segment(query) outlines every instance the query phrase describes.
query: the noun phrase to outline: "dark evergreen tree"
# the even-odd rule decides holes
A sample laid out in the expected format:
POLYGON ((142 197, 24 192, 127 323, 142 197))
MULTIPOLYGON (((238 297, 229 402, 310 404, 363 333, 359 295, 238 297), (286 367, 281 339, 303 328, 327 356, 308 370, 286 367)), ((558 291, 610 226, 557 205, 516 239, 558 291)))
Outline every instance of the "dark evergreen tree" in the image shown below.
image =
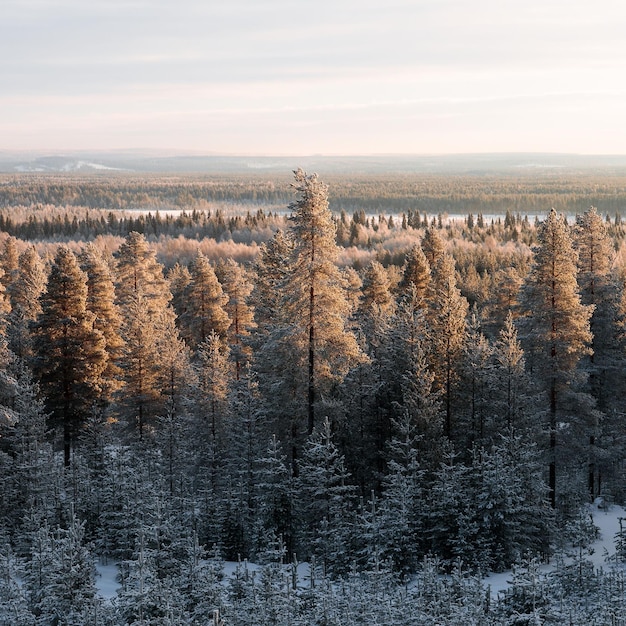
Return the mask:
POLYGON ((72 446, 94 403, 98 400, 102 383, 102 376, 107 364, 106 342, 103 335, 95 326, 95 315, 87 309, 87 279, 79 267, 75 256, 67 247, 60 247, 57 253, 49 275, 46 292, 42 298, 42 310, 34 327, 34 369, 45 397, 46 406, 54 423, 61 428, 64 452, 65 466, 69 465, 72 446))

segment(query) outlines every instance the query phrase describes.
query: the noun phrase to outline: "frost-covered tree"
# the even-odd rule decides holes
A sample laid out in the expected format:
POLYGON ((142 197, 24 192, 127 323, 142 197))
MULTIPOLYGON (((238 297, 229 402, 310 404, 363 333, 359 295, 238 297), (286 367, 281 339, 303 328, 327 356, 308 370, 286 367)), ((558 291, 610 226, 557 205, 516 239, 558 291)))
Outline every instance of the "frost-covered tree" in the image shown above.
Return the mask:
POLYGON ((530 381, 526 373, 524 354, 514 322, 513 314, 509 311, 504 325, 500 331, 494 347, 494 370, 493 383, 494 413, 499 421, 498 430, 502 431, 504 427, 514 427, 521 430, 527 425, 528 412, 524 409, 530 404, 530 381))
POLYGON ((164 277, 162 265, 157 261, 155 253, 141 233, 131 232, 120 245, 116 255, 116 290, 117 300, 123 312, 139 297, 143 298, 143 304, 150 316, 167 307, 172 298, 168 283, 164 277))
POLYGON ((243 267, 232 259, 227 259, 218 263, 215 270, 220 283, 228 297, 228 300, 224 307, 230 321, 230 325, 227 332, 227 336, 231 357, 235 366, 235 377, 238 381, 244 372, 245 366, 249 362, 251 354, 249 343, 251 331, 255 327, 254 316, 254 309, 251 303, 251 294, 254 286, 249 279, 243 267))
POLYGON ((161 414, 161 391, 159 387, 160 359, 154 314, 151 315, 143 297, 139 294, 127 302, 124 307, 125 317, 123 331, 125 341, 123 353, 119 363, 123 373, 123 387, 118 391, 117 407, 121 415, 130 428, 137 430, 138 435, 141 440, 146 430, 157 415, 161 414))
POLYGON ((18 266, 14 273, 14 277, 7 289, 11 306, 11 313, 9 313, 7 334, 11 350, 20 358, 28 358, 31 354, 31 338, 29 325, 39 316, 41 311, 40 296, 45 289, 47 277, 43 263, 39 255, 33 246, 29 246, 19 257, 18 266))
POLYGON ((538 236, 539 242, 535 257, 534 267, 523 288, 522 301, 526 312, 525 337, 532 376, 540 382, 546 395, 549 433, 549 482, 552 505, 556 506, 557 486, 557 448, 561 446, 559 440, 567 436, 573 442, 582 429, 589 438, 589 427, 582 423, 585 418, 590 419, 591 408, 586 409, 587 417, 583 412, 585 398, 579 394, 575 399, 572 395, 578 382, 578 389, 584 377, 578 366, 581 358, 589 354, 592 337, 589 327, 592 306, 582 304, 577 285, 577 254, 573 247, 571 235, 563 217, 552 210, 540 230, 538 236), (570 411, 571 404, 579 405, 575 414, 570 411))
POLYGON ((191 266, 191 280, 185 290, 184 294, 186 309, 180 319, 183 330, 183 336, 194 349, 208 338, 213 331, 224 340, 231 322, 224 308, 228 300, 229 295, 225 294, 212 266, 203 254, 198 253, 191 266))
POLYGON ((438 263, 434 266, 426 314, 432 350, 432 369, 435 375, 435 387, 442 392, 442 400, 445 410, 444 435, 454 439, 456 425, 453 421, 454 387, 459 375, 459 368, 466 339, 466 321, 468 309, 468 302, 461 294, 457 284, 455 265, 452 257, 444 254, 438 263))
POLYGON ((415 244, 407 254, 403 269, 402 278, 398 286, 401 293, 406 292, 412 283, 415 288, 415 296, 419 302, 423 301, 427 294, 429 284, 431 275, 430 266, 422 247, 415 244))
POLYGON ((349 560, 350 541, 353 534, 352 523, 352 500, 354 489, 350 484, 343 457, 333 441, 330 422, 327 417, 316 431, 307 439, 299 465, 299 475, 297 479, 298 497, 298 515, 300 523, 300 537, 303 554, 308 557, 315 556, 323 571, 333 574, 344 573, 350 565, 349 560))
POLYGON ((29 597, 31 610, 37 618, 37 624, 66 624, 70 626, 79 626, 93 620, 98 613, 99 600, 96 595, 94 561, 86 544, 84 534, 84 524, 71 514, 67 529, 59 528, 52 534, 46 525, 39 529, 33 540, 31 557, 27 565, 25 583, 29 597))
POLYGON ((101 400, 111 401, 113 393, 121 386, 121 370, 118 363, 123 349, 123 341, 121 335, 122 318, 119 309, 115 301, 116 297, 112 272, 108 263, 93 245, 88 245, 82 252, 79 257, 81 268, 87 275, 87 295, 86 308, 94 314, 93 328, 102 333, 105 341, 105 349, 108 357, 106 367, 102 374, 101 400))
POLYGON ((306 382, 307 431, 310 435, 314 430, 316 405, 333 384, 337 383, 361 358, 361 352, 354 336, 347 327, 347 319, 350 309, 346 297, 342 277, 336 264, 338 250, 334 223, 328 205, 328 189, 315 174, 307 175, 300 169, 295 174, 295 186, 300 198, 290 206, 292 223, 291 232, 294 244, 290 271, 285 280, 282 305, 291 323, 288 332, 288 340, 298 357, 296 364, 299 369, 306 369, 306 382))
POLYGON ((256 488, 254 494, 256 512, 255 527, 255 540, 258 552, 262 553, 279 538, 283 540, 290 554, 294 549, 294 489, 293 478, 287 457, 277 439, 274 435, 270 440, 264 453, 260 455, 257 461, 257 475, 256 488))
POLYGON ((490 343, 483 333, 481 320, 475 306, 469 317, 467 325, 467 335, 463 351, 459 385, 459 394, 463 399, 462 403, 464 407, 460 412, 460 419, 465 422, 466 428, 468 447, 476 443, 483 445, 493 432, 494 427, 492 411, 493 401, 491 392, 494 383, 492 355, 493 349, 490 343))
MULTIPOLYGON (((432 271, 437 266, 444 256, 446 252, 446 246, 438 230, 434 228, 427 228, 421 242, 421 246, 427 262, 432 271)), ((415 286, 419 289, 418 285, 415 286)))
POLYGON ((103 382, 102 377, 107 365, 106 341, 102 332, 95 327, 95 315, 87 309, 87 277, 80 269, 75 255, 66 247, 60 247, 55 257, 47 283, 47 289, 41 300, 41 312, 34 326, 34 354, 33 366, 45 397, 46 407, 56 425, 61 426, 65 464, 69 465, 72 446, 94 403, 98 400, 103 382))
POLYGON ((593 499, 600 491, 602 476, 601 471, 608 472, 611 462, 601 461, 603 455, 608 460, 614 458, 615 436, 619 431, 619 418, 617 414, 622 412, 619 403, 615 402, 626 382, 623 375, 625 347, 622 329, 624 317, 620 301, 624 294, 623 284, 614 271, 614 249, 604 221, 595 208, 591 207, 582 216, 578 216, 574 234, 574 245, 578 253, 578 281, 582 304, 593 306, 593 311, 588 325, 593 337, 590 345, 591 353, 580 362, 588 374, 588 390, 597 402, 598 409, 604 413, 604 419, 597 429, 589 432, 590 456, 588 478, 589 493, 593 499))
POLYGON ((393 421, 393 434, 388 446, 387 473, 383 481, 383 493, 379 508, 380 527, 379 531, 381 547, 380 560, 390 559, 395 570, 405 578, 415 571, 422 546, 421 536, 423 529, 424 501, 423 503, 424 473, 420 466, 419 455, 420 433, 415 419, 407 408, 399 418, 393 421))

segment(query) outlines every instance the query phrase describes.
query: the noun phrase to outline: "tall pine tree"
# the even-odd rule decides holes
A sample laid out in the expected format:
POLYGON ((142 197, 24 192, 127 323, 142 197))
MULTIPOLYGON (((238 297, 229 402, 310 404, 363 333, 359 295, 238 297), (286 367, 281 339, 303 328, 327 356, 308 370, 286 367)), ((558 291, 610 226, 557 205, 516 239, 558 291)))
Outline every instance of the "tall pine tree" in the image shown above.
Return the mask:
MULTIPOLYGON (((582 304, 577 285, 577 255, 572 243, 571 235, 563 217, 553 209, 539 231, 534 267, 523 288, 522 299, 526 312, 525 337, 528 347, 527 353, 534 378, 541 382, 547 399, 547 411, 549 418, 549 484, 551 505, 556 507, 557 495, 557 462, 558 432, 573 426, 569 403, 575 390, 571 388, 584 377, 578 367, 581 358, 590 352, 589 344, 592 338, 589 325, 592 307, 582 304)), ((577 411, 579 417, 582 408, 579 404, 577 411)))
POLYGON ((107 364, 106 344, 103 334, 94 326, 95 315, 87 310, 87 277, 80 269, 75 255, 65 246, 58 248, 48 279, 47 290, 41 301, 42 311, 34 327, 35 341, 34 369, 38 376, 46 401, 46 406, 56 424, 60 425, 63 433, 64 464, 69 466, 71 446, 101 391, 102 376, 107 364))

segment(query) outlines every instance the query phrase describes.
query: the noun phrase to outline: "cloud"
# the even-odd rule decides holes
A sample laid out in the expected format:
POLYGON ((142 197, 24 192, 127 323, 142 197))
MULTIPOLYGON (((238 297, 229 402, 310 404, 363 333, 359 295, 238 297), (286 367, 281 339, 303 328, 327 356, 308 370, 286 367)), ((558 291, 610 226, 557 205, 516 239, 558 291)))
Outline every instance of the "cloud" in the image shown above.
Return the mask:
MULTIPOLYGON (((514 0, 397 0, 385 3, 374 0, 266 0, 233 0, 223 3, 194 0, 91 0, 5 0, 0 28, 0 73, 2 80, 0 133, 17 148, 20 140, 46 142, 121 142, 117 147, 212 142, 231 152, 254 146, 273 153, 310 145, 315 152, 344 151, 369 148, 368 152, 418 150, 424 136, 460 151, 465 140, 471 152, 496 139, 515 150, 521 139, 513 113, 529 127, 540 129, 565 106, 589 114, 592 106, 613 112, 618 102, 623 104, 626 72, 626 10, 618 0, 600 0, 592 6, 579 0, 514 0), (294 136, 314 127, 318 136, 294 136)), ((568 114, 569 134, 561 123, 564 143, 585 132, 585 123, 568 114)), ((544 134, 556 142, 553 123, 544 134)), ((525 136, 545 143, 534 129, 525 136)))

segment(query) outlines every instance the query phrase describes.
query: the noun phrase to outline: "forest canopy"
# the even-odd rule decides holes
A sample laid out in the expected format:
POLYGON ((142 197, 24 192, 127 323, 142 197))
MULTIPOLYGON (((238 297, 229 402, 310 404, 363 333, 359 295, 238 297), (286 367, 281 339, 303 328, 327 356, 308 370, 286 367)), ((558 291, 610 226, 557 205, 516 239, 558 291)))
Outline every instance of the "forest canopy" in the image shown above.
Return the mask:
MULTIPOLYGON (((321 178, 298 169, 291 178, 241 178, 13 176, 0 179, 0 460, 5 478, 0 487, 2 562, 0 617, 19 607, 25 623, 88 623, 96 613, 111 624, 194 624, 215 609, 234 624, 258 590, 239 587, 224 595, 214 583, 222 560, 250 559, 265 566, 264 591, 278 588, 285 563, 307 560, 314 580, 344 582, 375 575, 391 587, 445 572, 464 585, 468 606, 487 623, 504 624, 535 610, 514 594, 491 607, 470 576, 516 568, 529 573, 540 560, 556 559, 570 545, 585 546, 594 534, 583 507, 599 498, 625 503, 625 433, 622 398, 626 390, 625 273, 621 212, 626 204, 626 179, 558 176, 482 177, 405 176, 321 178), (115 602, 104 607, 93 586, 95 558, 117 562, 121 589, 115 602)), ((302 623, 319 598, 296 593, 302 623)), ((583 610, 562 586, 562 611, 583 610)))

